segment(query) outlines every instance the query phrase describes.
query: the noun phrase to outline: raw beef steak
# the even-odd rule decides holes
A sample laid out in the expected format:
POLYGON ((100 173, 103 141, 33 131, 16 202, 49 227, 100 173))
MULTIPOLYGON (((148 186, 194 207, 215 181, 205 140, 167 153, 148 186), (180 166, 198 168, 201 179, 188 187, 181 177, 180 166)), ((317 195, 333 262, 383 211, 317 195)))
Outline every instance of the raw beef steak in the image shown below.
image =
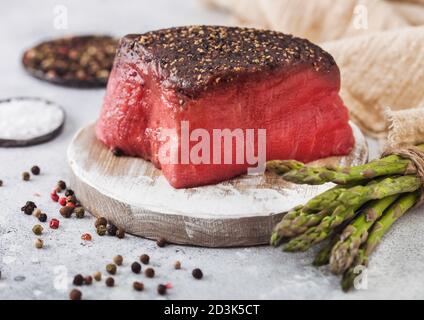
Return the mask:
POLYGON ((233 27, 201 26, 191 26, 159 30, 140 35, 128 35, 121 40, 109 81, 102 111, 96 129, 97 137, 111 149, 116 148, 127 155, 140 157, 152 161, 157 168, 161 168, 168 182, 177 189, 217 183, 245 173, 252 162, 247 159, 237 159, 238 151, 248 152, 247 148, 259 151, 259 129, 266 129, 266 160, 281 159, 295 159, 306 162, 333 155, 344 155, 350 152, 355 142, 348 121, 348 112, 339 96, 340 82, 339 70, 332 57, 320 48, 306 40, 277 32, 233 27), (203 148, 207 142, 215 147, 214 133, 217 129, 228 129, 232 132, 245 134, 244 144, 240 144, 240 136, 225 142, 225 138, 220 138, 219 151, 203 148), (176 154, 169 151, 176 151, 178 161, 169 161, 164 155, 176 154), (247 140, 247 129, 254 130, 255 139, 247 140), (187 162, 187 150, 194 152, 201 160, 189 157, 187 162), (224 161, 226 152, 230 154, 231 162, 224 161), (195 136, 187 142, 186 131, 195 136), (203 137, 205 132, 210 134, 210 140, 203 137), (173 129, 171 136, 167 130, 173 129), (200 141, 203 147, 199 149, 200 141))

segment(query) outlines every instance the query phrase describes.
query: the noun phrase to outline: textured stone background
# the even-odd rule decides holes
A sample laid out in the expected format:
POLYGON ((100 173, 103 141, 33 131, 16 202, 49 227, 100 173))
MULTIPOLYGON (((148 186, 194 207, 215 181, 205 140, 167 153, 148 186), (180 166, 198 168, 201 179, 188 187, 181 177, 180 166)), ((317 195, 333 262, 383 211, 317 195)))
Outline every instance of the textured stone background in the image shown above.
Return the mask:
MULTIPOLYGON (((37 220, 21 213, 19 208, 28 200, 34 200, 50 217, 59 217, 58 206, 49 200, 48 194, 58 179, 67 179, 66 148, 76 129, 96 119, 104 90, 78 90, 58 87, 41 82, 26 75, 20 64, 21 52, 26 48, 45 38, 77 33, 109 33, 119 36, 129 33, 138 33, 155 28, 194 23, 227 24, 227 18, 219 13, 209 12, 194 1, 179 0, 131 1, 125 0, 117 1, 105 0, 73 1, 20 1, 0 3, 0 98, 16 96, 39 96, 58 102, 65 107, 68 117, 64 133, 52 142, 39 146, 22 149, 0 149, 0 177, 5 184, 0 190, 0 268, 2 275, 0 282, 0 299, 66 299, 73 275, 77 273, 88 274, 103 269, 115 254, 122 254, 126 260, 116 276, 116 288, 110 289, 100 282, 82 289, 85 299, 157 299, 156 284, 171 282, 175 288, 170 290, 167 299, 290 299, 298 298, 317 299, 424 298, 423 273, 424 259, 424 217, 421 210, 416 210, 400 221, 386 237, 371 261, 368 277, 368 289, 347 295, 340 292, 338 279, 330 275, 326 268, 316 269, 310 265, 314 253, 294 255, 285 254, 276 249, 265 247, 226 249, 206 249, 171 245, 161 250, 151 241, 129 236, 122 240, 109 237, 99 238, 93 228, 93 218, 62 220, 59 230, 52 230, 47 227, 43 236, 46 246, 42 251, 33 247, 34 236, 30 230, 37 220), (128 266, 143 252, 151 255, 151 264, 156 270, 157 278, 147 279, 142 275, 133 275, 128 266), (53 9, 57 3, 68 7, 69 30, 54 30, 53 25, 53 9), (34 164, 39 164, 43 173, 29 182, 21 182, 20 173, 28 169, 34 164), (202 281, 195 281, 190 274, 193 267, 200 267, 206 275, 202 281), (145 282, 146 292, 139 293, 132 290, 131 285, 135 279, 145 282), (83 232, 93 233, 93 241, 86 245, 79 239, 83 232), (177 259, 182 261, 182 270, 173 270, 172 264, 177 259), (40 198, 33 194, 40 193, 40 198)), ((372 146, 372 154, 376 155, 377 149, 372 146)))

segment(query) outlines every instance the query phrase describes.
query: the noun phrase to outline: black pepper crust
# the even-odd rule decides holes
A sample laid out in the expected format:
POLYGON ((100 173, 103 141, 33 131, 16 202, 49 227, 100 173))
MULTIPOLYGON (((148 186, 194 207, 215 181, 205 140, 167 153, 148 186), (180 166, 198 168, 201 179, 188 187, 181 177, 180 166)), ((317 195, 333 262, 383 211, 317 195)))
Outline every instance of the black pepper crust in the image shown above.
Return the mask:
POLYGON ((174 89, 180 93, 190 97, 194 97, 207 90, 222 83, 230 82, 243 76, 270 71, 278 71, 302 65, 306 65, 321 73, 330 73, 335 68, 335 62, 332 56, 319 47, 306 40, 274 31, 234 27, 212 26, 187 26, 158 30, 139 35, 127 35, 121 41, 118 56, 125 55, 135 58, 139 58, 145 63, 153 63, 164 85, 174 89))

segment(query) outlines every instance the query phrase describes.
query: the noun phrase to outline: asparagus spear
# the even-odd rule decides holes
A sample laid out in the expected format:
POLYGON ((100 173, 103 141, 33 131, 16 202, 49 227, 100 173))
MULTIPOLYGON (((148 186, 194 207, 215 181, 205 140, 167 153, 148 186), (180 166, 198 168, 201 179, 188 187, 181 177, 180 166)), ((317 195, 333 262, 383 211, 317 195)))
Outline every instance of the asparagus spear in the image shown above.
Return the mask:
POLYGON ((320 242, 326 239, 334 228, 338 226, 345 221, 350 220, 358 209, 367 202, 372 200, 381 199, 393 195, 409 192, 413 192, 420 188, 421 184, 421 180, 415 176, 399 176, 401 177, 387 178, 379 182, 364 186, 358 186, 344 190, 336 200, 336 207, 330 215, 322 219, 321 223, 316 226, 311 227, 304 233, 290 241, 283 249, 288 252, 305 251, 315 244, 320 242))
POLYGON ((305 166, 304 164, 295 160, 275 160, 267 162, 266 167, 268 171, 277 173, 277 174, 281 175, 293 170, 297 170, 305 166))
MULTIPOLYGON (((283 177, 285 180, 299 184, 303 184, 318 185, 330 182, 342 185, 353 182, 362 182, 377 177, 392 175, 399 175, 416 174, 416 168, 412 162, 408 159, 404 159, 396 155, 390 155, 390 156, 367 163, 363 165, 351 167, 311 167, 305 166, 301 167, 297 164, 298 169, 294 169, 288 172, 284 171, 291 167, 287 165, 284 166, 284 170, 280 169, 278 163, 274 163, 270 164, 273 171, 284 175, 283 177)), ((420 147, 424 150, 424 145, 420 147)), ((286 165, 289 161, 285 161, 286 165)))
POLYGON ((357 266, 360 265, 367 266, 369 257, 381 241, 383 236, 398 219, 402 217, 405 213, 415 205, 419 198, 421 192, 414 192, 402 196, 386 210, 382 217, 374 224, 368 238, 359 251, 355 263, 344 273, 341 284, 343 290, 347 291, 353 287, 354 281, 357 275, 354 271, 357 266))
POLYGON ((318 267, 323 266, 328 264, 330 260, 331 252, 335 244, 339 241, 340 241, 340 234, 336 233, 333 237, 318 253, 315 258, 313 262, 313 265, 318 267))
POLYGON ((282 238, 288 238, 296 236, 303 233, 310 227, 319 224, 324 217, 329 215, 332 212, 328 209, 346 188, 344 188, 337 186, 317 196, 311 200, 304 206, 298 206, 286 214, 278 225, 274 229, 271 239, 271 245, 275 246, 279 244, 282 238))
POLYGON ((375 222, 381 217, 383 213, 399 196, 397 194, 383 199, 370 202, 367 206, 350 225, 345 228, 341 234, 340 241, 335 244, 332 250, 330 260, 330 265, 331 271, 335 274, 340 274, 347 270, 353 262, 358 253, 358 251, 362 243, 367 239, 369 230, 375 222))

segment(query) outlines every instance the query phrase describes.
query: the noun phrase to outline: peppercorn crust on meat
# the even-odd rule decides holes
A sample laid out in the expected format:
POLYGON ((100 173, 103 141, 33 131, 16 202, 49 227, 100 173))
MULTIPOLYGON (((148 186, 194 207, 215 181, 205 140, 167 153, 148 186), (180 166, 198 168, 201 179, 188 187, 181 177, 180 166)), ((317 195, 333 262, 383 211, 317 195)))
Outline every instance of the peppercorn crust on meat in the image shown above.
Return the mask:
MULTIPOLYGON (((161 169, 168 182, 177 189, 217 183, 247 172, 249 165, 247 161, 235 163, 236 140, 232 140, 233 164, 214 163, 212 159, 198 163, 165 163, 161 158, 161 148, 170 141, 164 135, 164 129, 173 129, 176 133, 172 148, 181 151, 183 123, 188 123, 190 133, 197 129, 206 130, 212 138, 214 129, 266 130, 266 160, 281 159, 295 159, 306 162, 333 155, 343 155, 350 152, 354 143, 352 131, 348 123, 348 112, 339 96, 340 82, 339 69, 330 55, 309 41, 277 32, 244 28, 211 26, 189 26, 155 31, 140 35, 128 35, 121 40, 109 81, 102 111, 96 129, 97 137, 112 150, 120 150, 126 155, 142 157, 161 169)), ((218 154, 224 155, 226 151, 222 142, 218 154)), ((189 151, 197 142, 191 141, 189 145, 189 151)), ((254 149, 258 151, 256 139, 254 149)))

